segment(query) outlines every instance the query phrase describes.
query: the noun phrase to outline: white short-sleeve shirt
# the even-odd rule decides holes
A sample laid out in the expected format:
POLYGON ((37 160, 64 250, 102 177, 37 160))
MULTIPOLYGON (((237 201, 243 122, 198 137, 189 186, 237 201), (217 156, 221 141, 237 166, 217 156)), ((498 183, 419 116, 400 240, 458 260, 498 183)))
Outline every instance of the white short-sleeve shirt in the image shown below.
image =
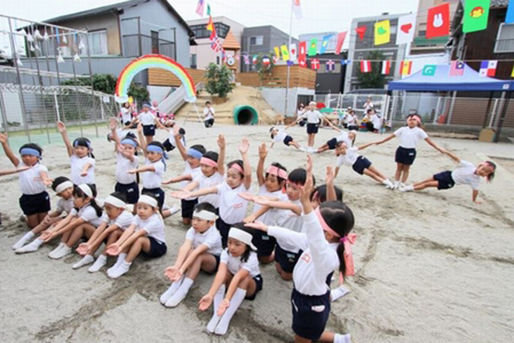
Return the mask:
MULTIPOLYGON (((193 180, 198 182, 198 189, 200 189, 217 186, 222 183, 223 183, 224 179, 223 175, 215 171, 211 176, 207 177, 202 173, 197 177, 193 180)), ((218 200, 219 196, 218 194, 208 194, 203 196, 198 197, 198 202, 200 203, 204 202, 208 202, 216 208, 220 205, 218 200)))
POLYGON ((148 171, 141 173, 142 179, 143 188, 149 189, 160 188, 162 180, 162 176, 165 170, 165 166, 161 159, 155 162, 152 162, 146 158, 145 165, 153 165, 155 171, 148 171))
POLYGON ((86 222, 96 227, 98 227, 102 222, 102 216, 97 216, 95 209, 90 205, 89 204, 77 210, 74 208, 72 209, 70 214, 71 214, 78 217, 82 219, 86 222))
POLYGON ((159 213, 155 213, 148 218, 143 220, 137 214, 133 219, 132 224, 136 224, 136 232, 140 230, 145 230, 148 236, 153 238, 160 242, 165 243, 165 239, 164 224, 162 218, 159 213))
POLYGON ((452 171, 451 175, 456 184, 469 184, 473 190, 478 190, 480 182, 480 176, 474 173, 476 169, 475 165, 467 161, 461 160, 457 168, 452 171))
POLYGON ((241 221, 245 218, 248 201, 240 197, 238 194, 247 191, 244 183, 235 188, 231 188, 226 182, 224 182, 217 186, 217 192, 219 196, 219 209, 220 217, 225 223, 229 224, 233 224, 241 221))
POLYGON ((208 248, 207 252, 213 255, 219 256, 222 251, 222 246, 221 235, 217 229, 213 224, 209 229, 202 233, 198 232, 192 227, 186 232, 186 240, 190 240, 194 249, 203 244, 207 246, 208 248))
POLYGON ((253 251, 250 252, 247 262, 242 262, 240 257, 235 257, 230 254, 227 249, 222 251, 220 258, 220 263, 223 263, 227 265, 227 267, 231 274, 235 275, 242 268, 247 270, 252 277, 260 275, 259 263, 258 261, 257 254, 253 251))
MULTIPOLYGON (((37 162, 34 166, 29 169, 19 173, 19 180, 20 188, 22 193, 28 195, 32 195, 41 193, 45 191, 46 187, 41 178, 40 173, 43 172, 49 173, 47 167, 37 162)), ((26 167, 27 165, 21 161, 17 167, 26 167)))
POLYGON ((63 198, 59 198, 58 202, 57 200, 56 211, 61 213, 64 212, 67 214, 70 214, 74 206, 73 199, 73 197, 69 197, 71 198, 67 200, 63 198))
POLYGON ((415 149, 417 144, 419 140, 426 139, 428 136, 424 130, 418 127, 410 128, 407 125, 398 129, 394 133, 394 135, 399 138, 400 143, 399 145, 404 148, 411 149, 415 149))
POLYGON ((110 219, 107 214, 107 213, 104 212, 101 218, 103 222, 107 223, 108 226, 112 225, 116 225, 119 228, 123 230, 127 229, 132 223, 134 218, 134 217, 131 213, 127 211, 123 211, 119 216, 113 219, 110 219))
POLYGON ((116 173, 115 171, 116 181, 122 184, 130 184, 136 181, 136 174, 129 174, 128 171, 137 168, 139 163, 138 164, 137 156, 135 156, 133 161, 123 156, 121 153, 117 152, 116 155, 116 173))
MULTIPOLYGON (((274 192, 270 192, 266 189, 265 185, 261 185, 259 189, 258 195, 265 196, 278 199, 278 201, 288 201, 287 195, 280 190, 274 192)), ((257 219, 257 220, 263 223, 269 225, 277 225, 276 220, 278 215, 278 211, 274 211, 270 209, 257 219)), ((262 206, 258 204, 254 204, 253 213, 257 212, 262 206)))
POLYGON ((138 116, 138 118, 142 125, 146 126, 155 124, 155 116, 149 111, 147 112, 141 112, 138 116))
POLYGON ((281 128, 275 136, 274 135, 273 142, 283 142, 287 135, 286 131, 282 129, 281 128))
MULTIPOLYGON (((192 179, 193 180, 198 177, 202 174, 200 166, 196 167, 197 168, 192 168, 189 162, 185 161, 185 168, 183 174, 184 175, 191 175, 192 179)), ((180 183, 180 187, 183 188, 187 186, 188 184, 192 182, 193 181, 189 181, 185 180, 180 183)), ((184 200, 192 200, 196 199, 195 197, 191 197, 184 200)))
POLYGON ((121 111, 121 116, 123 124, 124 123, 132 121, 132 116, 130 110, 124 107, 122 107, 120 113, 121 111))
POLYGON ((204 115, 204 120, 206 120, 214 118, 215 111, 213 107, 207 108, 209 107, 204 107, 203 113, 204 115))
POLYGON ((89 184, 95 184, 95 159, 91 157, 87 156, 80 158, 75 155, 70 156, 71 170, 71 180, 75 185, 79 185, 84 183, 89 184), (88 162, 92 166, 88 169, 86 177, 80 175, 84 167, 88 162))
POLYGON ((310 110, 306 110, 302 116, 302 117, 307 118, 307 123, 312 124, 318 124, 321 120, 323 117, 320 112, 316 110, 312 111, 310 110))
POLYGON ((345 155, 339 155, 337 158, 336 166, 341 167, 342 165, 353 166, 353 165, 356 161, 360 155, 357 153, 358 149, 357 147, 353 147, 351 148, 347 148, 346 153, 345 155))

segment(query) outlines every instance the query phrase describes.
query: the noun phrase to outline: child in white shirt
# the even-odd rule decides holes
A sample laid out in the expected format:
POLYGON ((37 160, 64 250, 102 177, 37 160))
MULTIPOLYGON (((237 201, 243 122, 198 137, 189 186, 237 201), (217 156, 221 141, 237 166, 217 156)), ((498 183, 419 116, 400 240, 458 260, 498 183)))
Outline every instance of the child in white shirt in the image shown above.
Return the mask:
POLYGON ((270 128, 270 133, 272 141, 270 148, 273 148, 275 142, 278 143, 283 143, 287 146, 292 146, 296 148, 297 149, 301 149, 301 145, 294 141, 294 140, 291 136, 287 134, 286 129, 292 125, 296 124, 294 123, 290 125, 283 129, 279 129, 275 127, 270 128))
POLYGON ((205 106, 203 111, 204 119, 204 124, 206 128, 212 127, 214 123, 214 119, 215 111, 211 104, 211 102, 207 101, 206 100, 205 106))

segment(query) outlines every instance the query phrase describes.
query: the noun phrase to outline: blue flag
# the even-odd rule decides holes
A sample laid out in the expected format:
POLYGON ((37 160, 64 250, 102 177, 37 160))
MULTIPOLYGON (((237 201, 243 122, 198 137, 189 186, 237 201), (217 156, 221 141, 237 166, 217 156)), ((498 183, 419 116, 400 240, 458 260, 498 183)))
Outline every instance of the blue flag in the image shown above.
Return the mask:
POLYGON ((320 50, 320 54, 326 53, 325 52, 328 46, 329 41, 333 35, 334 34, 330 34, 330 35, 323 36, 322 44, 321 45, 320 50))
POLYGON ((509 0, 508 8, 507 11, 505 21, 505 23, 514 23, 514 0, 509 0))

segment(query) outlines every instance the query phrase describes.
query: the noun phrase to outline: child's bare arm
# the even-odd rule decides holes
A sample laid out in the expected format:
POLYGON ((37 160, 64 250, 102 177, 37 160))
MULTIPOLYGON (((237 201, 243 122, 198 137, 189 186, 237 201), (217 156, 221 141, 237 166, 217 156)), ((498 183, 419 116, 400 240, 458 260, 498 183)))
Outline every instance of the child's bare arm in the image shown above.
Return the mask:
POLYGON ((3 148, 6 155, 15 167, 19 165, 20 162, 18 158, 15 156, 10 147, 7 140, 7 134, 3 133, 0 133, 0 144, 1 142, 3 148))
POLYGON ((241 154, 243 162, 244 176, 244 180, 243 180, 245 188, 248 189, 251 187, 251 179, 252 175, 251 166, 248 156, 249 143, 248 139, 244 138, 243 139, 241 145, 239 146, 239 150, 241 154))
POLYGON ((391 140, 396 137, 395 134, 392 134, 387 137, 379 141, 375 142, 376 145, 378 145, 386 142, 390 140, 391 140))
POLYGON ((219 174, 224 175, 225 169, 224 160, 225 162, 225 155, 226 143, 225 138, 222 134, 218 136, 218 141, 217 141, 219 148, 219 152, 217 165, 218 171, 219 174))
POLYGON ((262 143, 259 147, 258 149, 259 155, 259 159, 256 172, 257 177, 259 186, 261 186, 265 183, 264 170, 264 165, 267 154, 266 144, 262 143))
POLYGON ((175 141, 175 144, 183 160, 186 161, 187 159, 187 152, 180 138, 179 128, 180 130, 180 128, 178 124, 175 124, 173 128, 174 137, 175 141))
POLYGON ((62 138, 67 150, 68 156, 71 157, 73 153, 73 150, 72 145, 69 139, 65 125, 63 122, 59 121, 58 123, 57 121, 57 128, 62 137, 62 138))

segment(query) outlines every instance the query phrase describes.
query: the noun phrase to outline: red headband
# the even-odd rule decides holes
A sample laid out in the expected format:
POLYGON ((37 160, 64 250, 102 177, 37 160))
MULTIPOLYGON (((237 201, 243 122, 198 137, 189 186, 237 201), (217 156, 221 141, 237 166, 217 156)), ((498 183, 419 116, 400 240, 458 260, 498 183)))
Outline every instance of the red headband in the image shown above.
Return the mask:
POLYGON ((281 169, 276 166, 271 166, 267 169, 267 173, 273 175, 275 175, 283 179, 287 179, 287 173, 285 170, 281 169))
POLYGON ((233 163, 230 167, 229 169, 233 169, 240 173, 244 175, 244 171, 242 167, 237 163, 233 163))
POLYGON ((200 164, 202 164, 213 167, 217 167, 217 162, 214 161, 208 158, 202 157, 200 160, 200 164))

